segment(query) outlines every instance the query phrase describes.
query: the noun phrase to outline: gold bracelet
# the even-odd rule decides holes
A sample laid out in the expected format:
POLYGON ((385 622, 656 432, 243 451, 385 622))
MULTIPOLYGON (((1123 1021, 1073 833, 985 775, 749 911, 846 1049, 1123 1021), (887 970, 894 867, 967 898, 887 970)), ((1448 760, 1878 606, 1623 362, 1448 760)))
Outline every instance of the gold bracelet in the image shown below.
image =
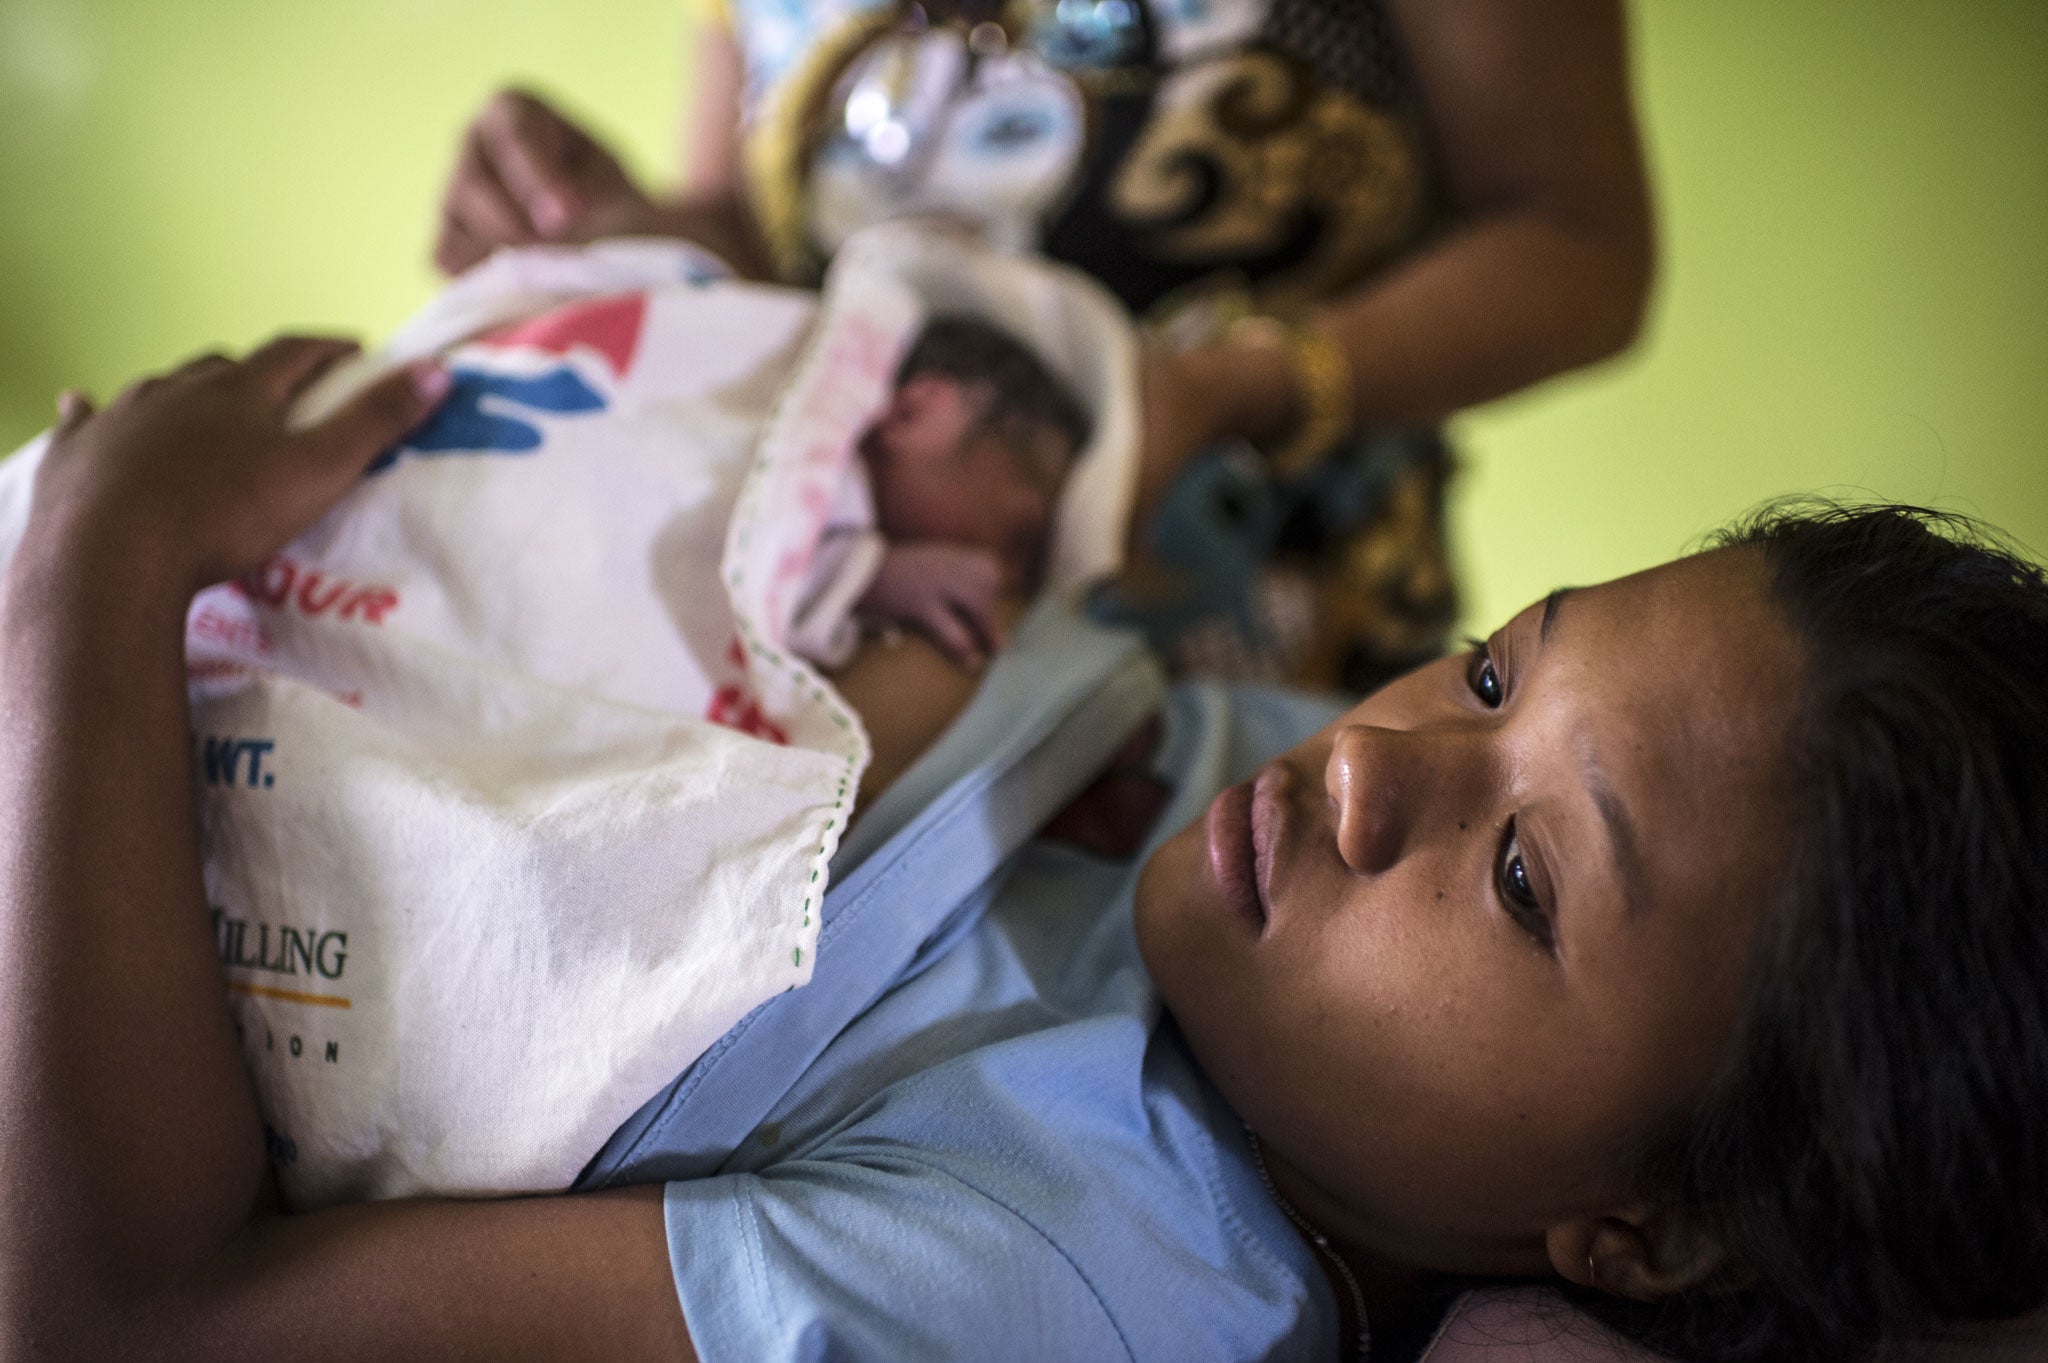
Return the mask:
POLYGON ((1348 356, 1327 334, 1311 326, 1288 323, 1269 315, 1255 314, 1234 321, 1225 333, 1232 344, 1280 346, 1291 370, 1299 416, 1289 438, 1275 447, 1261 450, 1271 471, 1286 478, 1304 472, 1354 429, 1354 380, 1348 356))

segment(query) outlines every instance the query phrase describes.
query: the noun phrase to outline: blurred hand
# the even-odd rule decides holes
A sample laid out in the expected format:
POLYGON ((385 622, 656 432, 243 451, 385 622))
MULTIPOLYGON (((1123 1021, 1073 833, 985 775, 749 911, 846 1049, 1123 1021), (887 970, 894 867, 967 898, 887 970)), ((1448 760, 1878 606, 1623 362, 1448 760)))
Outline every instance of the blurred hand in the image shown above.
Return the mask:
POLYGON ((1205 387, 1184 354, 1151 350, 1144 357, 1141 373, 1140 467, 1147 476, 1143 479, 1147 492, 1162 493, 1192 456, 1222 435, 1212 389, 1205 387))
POLYGON ((254 568, 296 536, 360 479, 368 465, 427 416, 447 392, 449 376, 433 361, 422 361, 380 379, 320 424, 289 431, 286 417, 296 397, 333 363, 357 350, 352 341, 287 337, 272 341, 240 362, 212 354, 131 386, 102 412, 74 390, 59 398, 60 420, 35 479, 29 527, 21 549, 75 567, 111 563, 145 570, 157 581, 186 595, 254 568))
POLYGON ((456 165, 444 194, 433 261, 451 276, 474 265, 500 247, 541 243, 572 244, 623 234, 660 234, 665 228, 665 212, 634 183, 608 149, 538 97, 520 90, 503 90, 491 98, 466 131, 456 165))
POLYGON ((1001 560, 990 550, 951 541, 915 541, 888 547, 874 581, 859 603, 859 609, 923 631, 963 668, 975 669, 1006 645, 998 610, 1005 577, 1001 560))
POLYGON ((1148 350, 1142 359, 1139 483, 1132 525, 1133 553, 1143 552, 1143 532, 1171 485, 1194 456, 1220 440, 1235 436, 1262 442, 1292 421, 1293 379, 1284 357, 1273 347, 1251 347, 1220 340, 1185 351, 1148 350))

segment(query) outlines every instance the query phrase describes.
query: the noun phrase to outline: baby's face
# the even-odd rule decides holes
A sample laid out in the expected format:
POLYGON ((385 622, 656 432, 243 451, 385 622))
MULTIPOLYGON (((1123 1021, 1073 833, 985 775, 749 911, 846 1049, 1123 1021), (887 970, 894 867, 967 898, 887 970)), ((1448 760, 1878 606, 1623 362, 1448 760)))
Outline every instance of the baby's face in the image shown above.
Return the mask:
POLYGON ((985 548, 1003 562, 1007 589, 1022 592, 1033 586, 1044 557, 1058 488, 1074 452, 1063 438, 1048 430, 1036 431, 1026 444, 980 429, 986 395, 948 376, 927 373, 913 376, 897 389, 888 407, 863 438, 861 447, 873 477, 880 531, 892 541, 941 540, 985 548))

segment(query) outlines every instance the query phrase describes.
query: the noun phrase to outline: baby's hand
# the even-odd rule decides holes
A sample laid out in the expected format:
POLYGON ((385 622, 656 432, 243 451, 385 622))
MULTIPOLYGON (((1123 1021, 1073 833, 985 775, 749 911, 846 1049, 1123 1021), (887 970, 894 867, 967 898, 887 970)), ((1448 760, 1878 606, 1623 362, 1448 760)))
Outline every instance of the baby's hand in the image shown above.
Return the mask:
POLYGON ((1004 568, 993 552, 957 542, 929 540, 889 545, 875 578, 858 605, 858 610, 922 629, 960 665, 973 670, 1007 644, 996 609, 1004 584, 1004 568))

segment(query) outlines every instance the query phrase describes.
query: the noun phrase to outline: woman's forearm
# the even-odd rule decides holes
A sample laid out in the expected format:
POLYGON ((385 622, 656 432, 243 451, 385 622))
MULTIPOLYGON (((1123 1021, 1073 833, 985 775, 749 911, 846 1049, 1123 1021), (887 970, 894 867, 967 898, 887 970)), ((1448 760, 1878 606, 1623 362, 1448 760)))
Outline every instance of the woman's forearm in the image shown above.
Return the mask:
POLYGON ((1319 319, 1352 358, 1358 416, 1366 422, 1422 424, 1614 353, 1634 338, 1643 317, 1654 267, 1652 213, 1630 89, 1625 13, 1618 0, 1562 0, 1536 7, 1507 0, 1393 0, 1391 11, 1424 106, 1449 217, 1446 232, 1351 295, 1331 300, 1319 319))
POLYGON ((465 1203, 390 1202, 290 1217, 275 1214, 256 1105, 236 1046, 206 922, 187 769, 181 602, 136 574, 17 561, 0 593, 0 1008, 0 1358, 206 1360, 409 1358, 656 1359, 687 1363, 695 1357, 670 1278, 658 1186, 590 1196, 465 1203))
MULTIPOLYGON (((1644 313, 1651 273, 1647 228, 1576 227, 1532 210, 1511 210, 1471 219, 1433 247, 1323 307, 1315 322, 1339 347, 1350 370, 1353 405, 1348 417, 1356 427, 1430 425, 1458 411, 1613 354, 1632 341, 1644 313)), ((1149 358, 1144 378, 1147 437, 1143 442, 1133 525, 1145 526, 1189 457, 1219 437, 1239 435, 1266 449, 1286 445, 1305 421, 1299 379, 1285 350, 1273 344, 1243 343, 1228 336, 1188 352, 1149 358)))
POLYGON ((239 363, 211 356, 130 389, 100 414, 72 396, 36 475, 29 532, 0 583, 0 1359, 350 1360, 365 1357, 693 1358, 669 1273, 659 1189, 500 1203, 387 1203, 293 1216, 276 1215, 254 1098, 240 1059, 208 924, 190 779, 182 623, 194 586, 244 573, 302 531, 447 394, 447 373, 425 361, 377 381, 317 426, 296 428, 287 416, 308 385, 350 349, 339 342, 281 338, 239 363))
MULTIPOLYGON (((1365 285, 1323 305, 1314 321, 1343 351, 1352 375, 1353 423, 1358 426, 1428 426, 1458 411, 1618 353, 1635 338, 1645 312, 1651 275, 1647 233, 1573 226, 1531 209, 1479 217, 1365 285)), ((1284 354, 1269 346, 1244 346, 1227 338, 1183 356, 1187 389, 1213 408, 1205 423, 1213 433, 1240 435, 1262 444, 1285 439, 1301 418, 1295 376, 1284 354)))
MULTIPOLYGON (((1632 109, 1624 15, 1617 0, 1564 0, 1538 7, 1498 0, 1393 0, 1392 9, 1425 106, 1447 216, 1442 234, 1349 291, 1325 301, 1313 320, 1348 358, 1357 425, 1421 425, 1618 352, 1635 337, 1645 313, 1655 262, 1652 211, 1632 109)), ((1213 396, 1222 430, 1265 442, 1295 430, 1299 393, 1284 356, 1218 345, 1194 387, 1213 396)))
POLYGON ((1646 310, 1652 267, 1647 229, 1626 223, 1573 223, 1532 204, 1473 217, 1435 245, 1388 271, 1365 290, 1335 299, 1321 311, 1319 321, 1352 361, 1356 418, 1361 424, 1420 425, 1614 354, 1634 340, 1646 310))
POLYGON ((725 260, 743 279, 768 280, 773 276, 752 213, 736 192, 710 195, 686 192, 656 204, 659 233, 693 242, 725 260))
POLYGON ((196 586, 245 572, 303 529, 446 394, 449 378, 424 361, 376 381, 322 423, 296 429, 287 418, 299 395, 353 347, 331 340, 279 338, 239 363, 211 355, 130 388, 100 413, 76 393, 60 400, 60 420, 35 469, 29 526, 0 582, 0 1113, 0 1356, 48 1358, 175 1356, 174 1304, 190 1308, 223 1249, 269 1197, 259 1117, 235 1040, 208 923, 191 786, 183 653, 184 615, 196 586))
POLYGON ((0 1125, 0 1353, 31 1357, 60 1343, 73 1354, 117 1324, 94 1306, 112 1296, 169 1288, 242 1225, 265 1194, 265 1166, 254 1099, 236 1047, 211 944, 196 843, 182 651, 185 592, 135 555, 96 557, 35 543, 32 534, 0 586, 0 1010, 0 1097, 9 1116, 0 1125))

